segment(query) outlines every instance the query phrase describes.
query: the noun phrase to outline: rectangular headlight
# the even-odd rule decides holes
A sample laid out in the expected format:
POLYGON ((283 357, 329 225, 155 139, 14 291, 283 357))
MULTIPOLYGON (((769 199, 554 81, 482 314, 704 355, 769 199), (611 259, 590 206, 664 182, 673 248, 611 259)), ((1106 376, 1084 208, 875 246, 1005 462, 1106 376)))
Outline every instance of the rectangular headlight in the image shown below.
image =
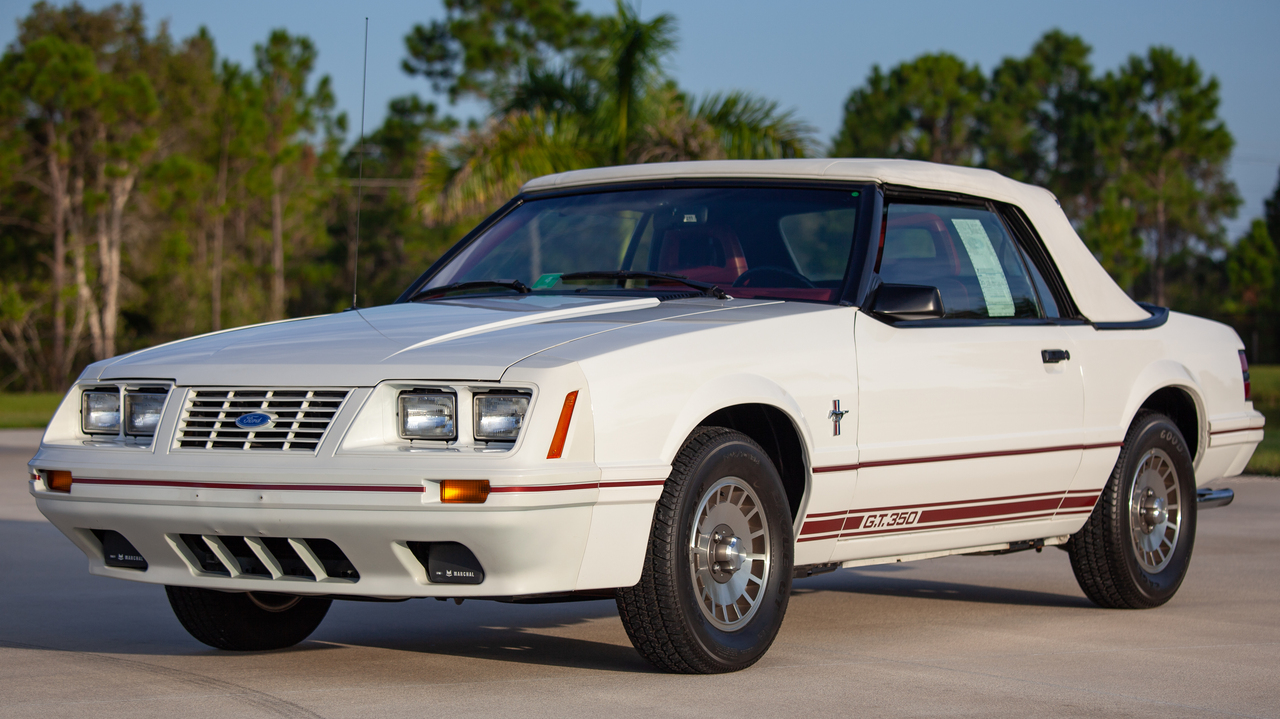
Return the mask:
POLYGON ((85 391, 82 395, 82 430, 88 434, 118 434, 120 429, 121 412, 119 390, 110 391, 85 391))
POLYGON ((529 402, 528 396, 518 394, 491 393, 476 395, 474 399, 475 435, 476 439, 490 441, 514 441, 518 436, 529 402))
POLYGON ((399 395, 400 437, 411 439, 451 440, 456 438, 456 399, 453 394, 404 392, 399 395))
POLYGON ((160 420, 164 403, 167 395, 153 392, 127 392, 125 396, 125 433, 131 435, 154 435, 160 420))

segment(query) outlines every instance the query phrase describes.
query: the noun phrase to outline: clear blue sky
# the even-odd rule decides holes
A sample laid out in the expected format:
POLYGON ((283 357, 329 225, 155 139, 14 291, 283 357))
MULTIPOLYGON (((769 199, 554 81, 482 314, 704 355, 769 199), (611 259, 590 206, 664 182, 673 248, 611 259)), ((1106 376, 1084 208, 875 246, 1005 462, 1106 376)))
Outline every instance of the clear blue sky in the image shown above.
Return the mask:
MULTIPOLYGON (((1093 64, 1100 71, 1118 66, 1126 57, 1160 43, 1194 59, 1223 85, 1221 114, 1237 141, 1230 171, 1245 202, 1238 218, 1228 224, 1232 240, 1262 211, 1262 199, 1275 188, 1280 162, 1280 1, 1256 0, 1210 3, 1181 0, 1126 2, 1083 0, 1067 4, 1006 0, 975 3, 808 0, 787 3, 758 0, 643 0, 640 5, 643 18, 667 11, 678 19, 680 45, 669 68, 682 86, 698 94, 713 90, 745 89, 780 101, 818 129, 824 143, 835 133, 848 92, 863 81, 874 63, 887 67, 925 52, 948 50, 988 71, 1005 56, 1024 55, 1043 32, 1055 27, 1081 36, 1094 47, 1093 64)), ((203 25, 210 29, 222 54, 246 64, 252 61, 252 47, 277 26, 312 37, 319 49, 319 71, 332 75, 341 108, 348 113, 353 140, 359 123, 363 17, 370 17, 367 129, 379 125, 389 98, 414 92, 430 97, 428 84, 400 72, 404 36, 415 22, 424 22, 444 14, 438 0, 351 3, 311 0, 225 0, 197 3, 174 0, 151 0, 143 4, 152 24, 167 19, 174 35, 184 37, 203 25)), ((29 11, 29 2, 0 0, 0 44, 7 45, 14 37, 14 21, 29 11)), ((582 0, 583 7, 598 13, 612 12, 612 0, 582 0)), ((480 108, 465 105, 449 110, 460 116, 476 115, 480 108)), ((95 8, 108 3, 88 0, 84 4, 95 8)))

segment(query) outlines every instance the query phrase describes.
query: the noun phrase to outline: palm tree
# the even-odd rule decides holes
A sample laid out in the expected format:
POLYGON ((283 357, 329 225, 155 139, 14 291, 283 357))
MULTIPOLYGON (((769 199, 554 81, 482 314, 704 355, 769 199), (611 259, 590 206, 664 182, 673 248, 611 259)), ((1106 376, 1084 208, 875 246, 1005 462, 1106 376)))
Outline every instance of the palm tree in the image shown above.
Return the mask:
POLYGON ((603 73, 607 78, 614 98, 614 111, 617 130, 615 141, 617 165, 626 163, 629 146, 629 121, 642 110, 641 104, 649 92, 653 83, 660 81, 662 74, 662 58, 676 48, 676 25, 674 17, 663 13, 647 23, 641 21, 636 10, 621 0, 617 0, 617 15, 603 21, 602 34, 606 44, 606 66, 603 73))
POLYGON ((676 48, 676 20, 666 13, 644 22, 633 7, 618 0, 616 14, 598 21, 590 45, 580 49, 561 68, 528 64, 523 79, 504 96, 508 99, 482 127, 468 131, 448 147, 428 150, 418 199, 425 218, 431 223, 448 223, 489 212, 529 180, 542 174, 618 164, 709 159, 767 159, 805 156, 814 151, 814 129, 774 102, 742 91, 709 94, 694 103, 663 70, 664 59, 676 48))

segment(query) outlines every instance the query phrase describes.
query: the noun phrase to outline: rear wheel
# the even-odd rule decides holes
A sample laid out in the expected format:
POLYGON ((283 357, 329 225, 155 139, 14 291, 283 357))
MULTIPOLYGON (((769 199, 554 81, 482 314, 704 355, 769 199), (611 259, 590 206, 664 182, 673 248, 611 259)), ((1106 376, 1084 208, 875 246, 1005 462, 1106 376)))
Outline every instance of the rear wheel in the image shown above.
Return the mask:
POLYGON ((781 625, 789 597, 792 575, 792 522, 780 477, 766 453, 746 435, 723 428, 704 427, 695 431, 677 457, 657 507, 641 580, 636 586, 618 590, 617 603, 622 621, 636 649, 657 668, 680 673, 715 673, 741 670, 756 662, 771 645, 781 625))
POLYGON ((1078 583, 1087 596, 1098 605, 1110 608, 1148 608, 1162 605, 1174 596, 1185 576, 1193 548, 1196 520, 1196 494, 1192 461, 1181 432, 1167 416, 1146 411, 1134 419, 1112 475, 1085 526, 1072 537, 1067 547, 1078 583))
POLYGON ((176 616, 185 629, 197 640, 218 649, 245 651, 280 649, 292 646, 306 639, 319 625, 329 609, 332 599, 264 592, 243 592, 233 593, 197 588, 166 586, 166 593, 176 616))

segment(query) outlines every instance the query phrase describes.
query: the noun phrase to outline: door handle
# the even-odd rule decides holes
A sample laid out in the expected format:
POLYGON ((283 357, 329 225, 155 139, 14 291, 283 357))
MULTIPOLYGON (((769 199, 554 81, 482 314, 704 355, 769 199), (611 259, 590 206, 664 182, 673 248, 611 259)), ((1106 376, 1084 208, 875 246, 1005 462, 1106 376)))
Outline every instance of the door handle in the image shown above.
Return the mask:
POLYGON ((1068 350, 1054 349, 1052 350, 1042 350, 1041 354, 1043 363, 1047 364, 1063 362, 1071 358, 1068 350))

